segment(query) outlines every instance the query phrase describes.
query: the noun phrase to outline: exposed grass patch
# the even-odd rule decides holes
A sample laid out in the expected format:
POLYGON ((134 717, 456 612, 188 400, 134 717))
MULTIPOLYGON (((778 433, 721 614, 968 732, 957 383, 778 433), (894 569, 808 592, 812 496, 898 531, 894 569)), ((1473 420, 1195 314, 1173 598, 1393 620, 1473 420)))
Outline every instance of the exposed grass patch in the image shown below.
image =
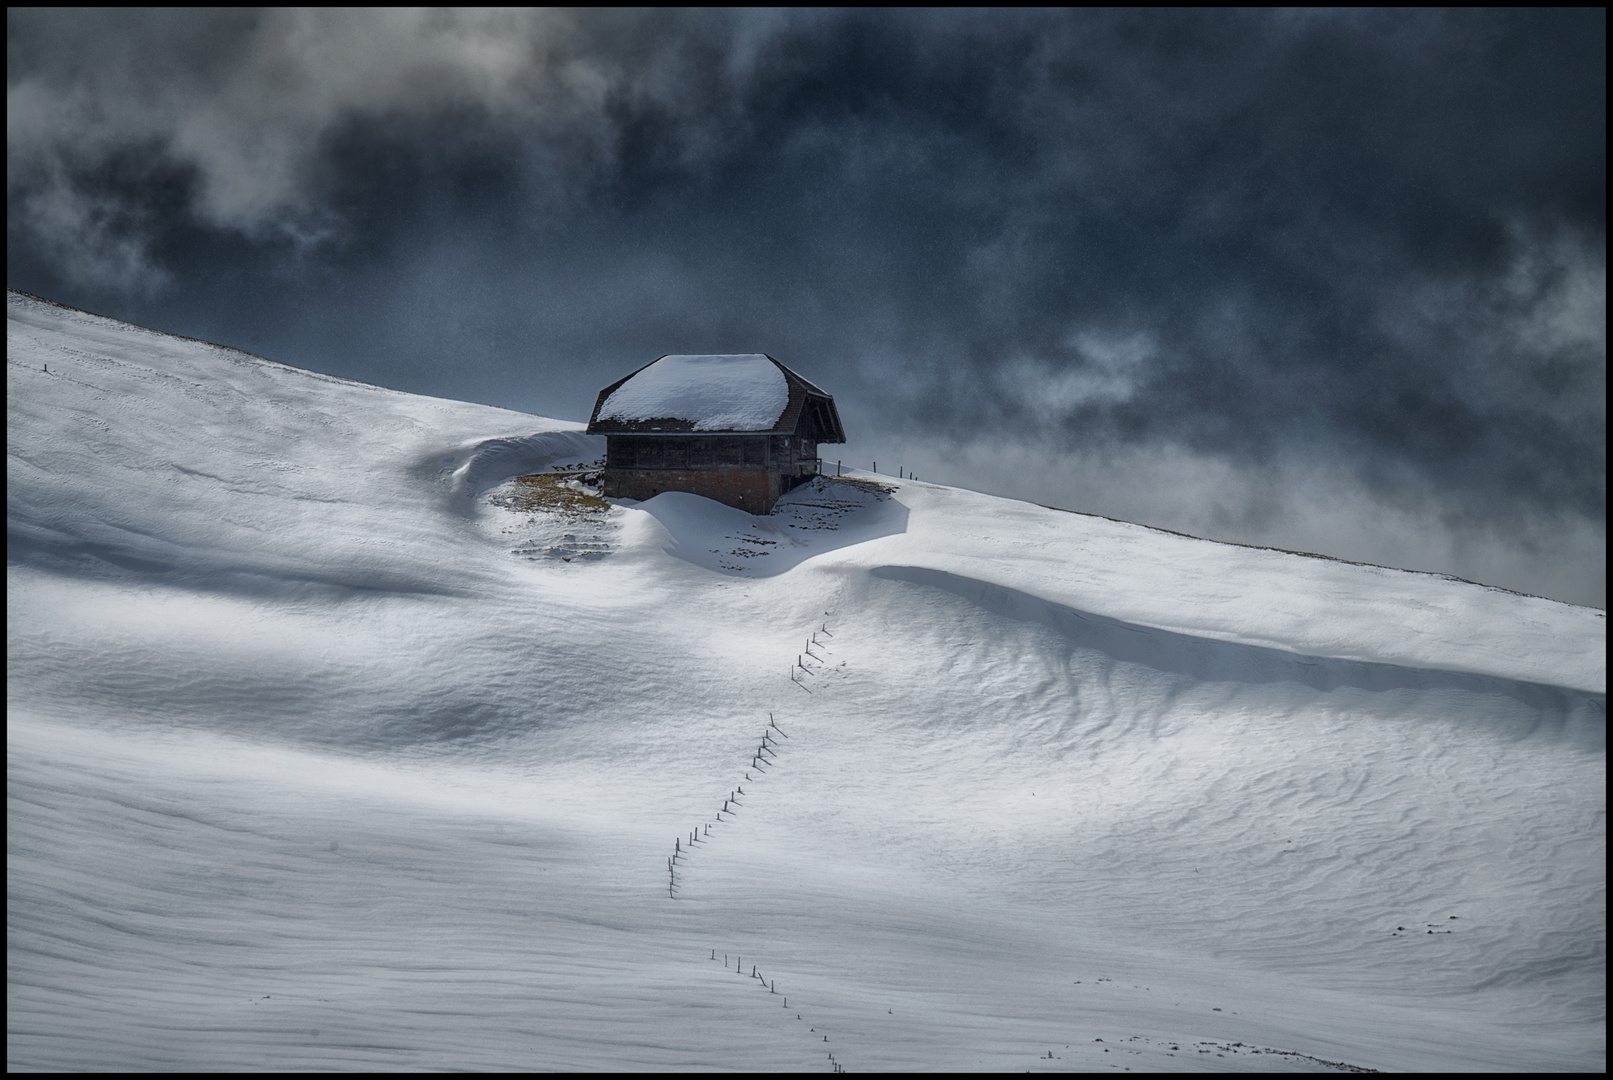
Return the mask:
POLYGON ((870 479, 841 476, 821 476, 816 479, 827 485, 846 485, 872 492, 888 495, 896 490, 896 486, 870 479))
POLYGON ((514 492, 493 497, 494 503, 516 513, 550 513, 576 519, 606 512, 612 505, 601 497, 596 489, 585 482, 587 477, 551 473, 517 477, 513 480, 514 492))

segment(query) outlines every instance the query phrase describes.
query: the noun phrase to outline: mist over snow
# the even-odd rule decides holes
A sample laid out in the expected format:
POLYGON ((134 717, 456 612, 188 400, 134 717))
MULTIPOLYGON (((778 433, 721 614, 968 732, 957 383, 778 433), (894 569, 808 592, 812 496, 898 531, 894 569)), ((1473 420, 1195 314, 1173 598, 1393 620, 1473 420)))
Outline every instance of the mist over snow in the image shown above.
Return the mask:
POLYGON ((1230 540, 1444 573, 1579 604, 1606 606, 1606 11, 1256 11, 8 9, 8 285, 84 308, 398 390, 580 420, 602 387, 666 353, 769 353, 835 395, 850 436, 845 461, 915 469, 920 478, 1230 540))
POLYGON ((927 482, 856 472, 793 489, 763 518, 676 491, 642 502, 602 499, 586 481, 604 446, 578 423, 352 382, 9 292, 7 300, 7 1068, 17 1070, 431 1069, 1605 1071, 1606 1060, 1605 613, 1440 576, 1229 545, 927 482))

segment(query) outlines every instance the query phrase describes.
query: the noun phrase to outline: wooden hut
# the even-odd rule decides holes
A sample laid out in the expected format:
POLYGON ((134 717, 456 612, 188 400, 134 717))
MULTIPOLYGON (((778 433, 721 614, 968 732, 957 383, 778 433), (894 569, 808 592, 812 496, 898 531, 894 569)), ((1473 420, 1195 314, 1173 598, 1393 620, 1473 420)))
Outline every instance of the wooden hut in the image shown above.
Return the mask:
POLYGON ((612 497, 647 499, 668 490, 700 495, 757 514, 768 513, 782 493, 818 474, 818 444, 847 441, 832 397, 766 354, 667 355, 601 390, 586 431, 607 436, 604 494, 612 497))

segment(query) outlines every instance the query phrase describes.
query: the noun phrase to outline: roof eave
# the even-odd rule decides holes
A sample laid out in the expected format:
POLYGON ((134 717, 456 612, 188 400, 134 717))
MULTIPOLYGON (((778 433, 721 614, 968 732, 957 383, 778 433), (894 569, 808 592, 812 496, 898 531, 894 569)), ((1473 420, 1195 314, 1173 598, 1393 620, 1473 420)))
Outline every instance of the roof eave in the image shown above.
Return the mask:
POLYGON ((616 434, 631 435, 739 435, 764 436, 789 432, 780 431, 778 427, 758 430, 754 429, 696 429, 688 421, 672 420, 648 420, 628 422, 617 421, 591 422, 587 433, 610 435, 616 434))

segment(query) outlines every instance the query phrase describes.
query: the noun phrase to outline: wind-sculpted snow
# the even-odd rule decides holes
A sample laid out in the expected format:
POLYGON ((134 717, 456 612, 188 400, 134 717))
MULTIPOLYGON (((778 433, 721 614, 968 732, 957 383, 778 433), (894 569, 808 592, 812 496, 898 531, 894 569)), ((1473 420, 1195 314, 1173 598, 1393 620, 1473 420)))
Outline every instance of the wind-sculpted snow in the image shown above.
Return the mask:
POLYGON ((8 296, 8 1066, 13 1069, 810 1069, 1101 1069, 1603 1070, 1606 1059, 1605 615, 1439 577, 1218 544, 934 485, 862 474, 803 485, 760 519, 684 494, 606 501, 569 470, 598 458, 578 424, 366 387, 14 295, 8 296))
POLYGON ((667 532, 666 552, 694 565, 728 575, 762 577, 784 574, 808 559, 877 538, 903 533, 908 519, 908 508, 891 498, 891 491, 876 483, 819 478, 784 495, 771 515, 760 517, 681 491, 665 493, 637 505, 667 532))
POLYGON ((538 472, 558 462, 590 464, 604 457, 605 438, 578 431, 546 431, 527 435, 492 439, 479 442, 470 451, 461 465, 456 457, 444 458, 445 467, 452 467, 452 486, 454 491, 472 498, 513 477, 538 472))
POLYGON ((436 482, 437 473, 461 454, 495 472, 494 462, 530 462, 541 445, 560 452, 593 445, 577 425, 461 403, 414 396, 316 375, 213 344, 164 335, 12 293, 8 295, 8 560, 71 576, 153 581, 169 586, 246 595, 442 594, 476 587, 441 553, 455 547, 460 533, 439 511, 450 486, 436 482), (473 433, 523 431, 527 454, 476 453, 473 433))
POLYGON ((1393 692, 1454 690, 1474 694, 1511 696, 1536 715, 1556 721, 1571 738, 1597 750, 1605 750, 1605 695, 1482 675, 1315 656, 1163 630, 1069 608, 1014 589, 925 567, 874 567, 872 576, 948 591, 993 614, 1047 626, 1076 647, 1100 654, 1113 662, 1140 665, 1187 686, 1197 683, 1251 685, 1290 683, 1323 692, 1354 690, 1377 694, 1393 692))

